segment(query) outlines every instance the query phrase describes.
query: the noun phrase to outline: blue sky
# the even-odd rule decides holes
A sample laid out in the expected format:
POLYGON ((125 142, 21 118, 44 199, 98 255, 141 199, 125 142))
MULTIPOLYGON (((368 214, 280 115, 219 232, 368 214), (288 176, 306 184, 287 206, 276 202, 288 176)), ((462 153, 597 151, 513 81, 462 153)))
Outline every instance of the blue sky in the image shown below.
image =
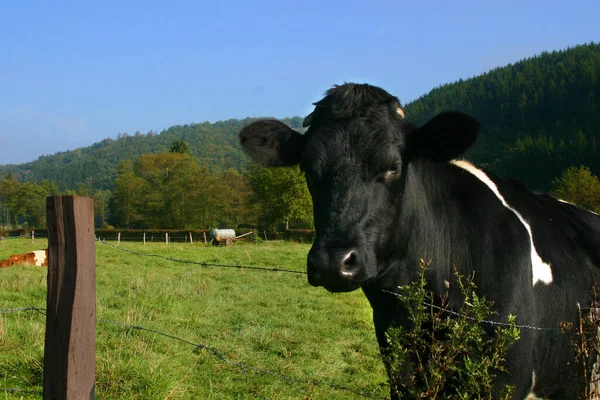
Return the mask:
POLYGON ((600 41, 600 1, 416 1, 243 1, 77 1, 0 1, 0 164, 28 162, 42 155, 89 145, 120 133, 159 131, 175 124, 264 116, 282 117, 307 114, 329 86, 346 81, 369 82, 383 87, 406 103, 444 83, 470 77, 544 51, 600 41))

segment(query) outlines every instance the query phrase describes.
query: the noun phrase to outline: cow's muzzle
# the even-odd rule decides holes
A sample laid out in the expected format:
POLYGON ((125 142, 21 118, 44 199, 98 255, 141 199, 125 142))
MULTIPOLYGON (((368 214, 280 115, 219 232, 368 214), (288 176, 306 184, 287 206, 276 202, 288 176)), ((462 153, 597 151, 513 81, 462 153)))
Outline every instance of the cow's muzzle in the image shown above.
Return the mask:
POLYGON ((361 271, 361 259, 358 251, 355 247, 347 246, 342 247, 313 247, 308 254, 307 267, 308 282, 314 286, 322 286, 332 292, 345 292, 354 290, 360 287, 361 271))

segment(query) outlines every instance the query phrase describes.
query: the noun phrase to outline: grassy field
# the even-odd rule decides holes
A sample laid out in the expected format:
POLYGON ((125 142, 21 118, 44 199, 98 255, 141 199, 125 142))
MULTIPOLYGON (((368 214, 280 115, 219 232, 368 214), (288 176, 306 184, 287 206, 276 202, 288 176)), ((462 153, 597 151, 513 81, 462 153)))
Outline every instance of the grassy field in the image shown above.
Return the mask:
MULTIPOLYGON (((388 392, 386 375, 378 353, 369 306, 361 291, 335 295, 309 285, 304 275, 275 272, 220 268, 186 264, 132 254, 97 243, 97 312, 96 397, 102 399, 352 399, 361 397, 348 390, 335 389, 327 384, 339 385, 374 398, 385 398, 388 392), (247 369, 224 362, 209 351, 151 332, 123 327, 119 324, 140 326, 211 347, 232 363, 244 363, 247 369), (261 369, 293 378, 289 380, 256 369, 261 369)), ((0 399, 38 398, 41 396, 7 392, 8 387, 41 392, 45 316, 31 312, 0 313, 0 399)), ((121 248, 200 262, 275 267, 304 271, 309 245, 278 242, 259 243, 240 243, 228 248, 215 248, 197 244, 148 244, 122 243, 121 248)), ((0 308, 45 307, 46 269, 38 267, 12 267, 0 270, 0 308)), ((39 239, 33 246, 29 240, 14 239, 0 242, 0 260, 12 254, 44 248, 47 244, 39 239)))

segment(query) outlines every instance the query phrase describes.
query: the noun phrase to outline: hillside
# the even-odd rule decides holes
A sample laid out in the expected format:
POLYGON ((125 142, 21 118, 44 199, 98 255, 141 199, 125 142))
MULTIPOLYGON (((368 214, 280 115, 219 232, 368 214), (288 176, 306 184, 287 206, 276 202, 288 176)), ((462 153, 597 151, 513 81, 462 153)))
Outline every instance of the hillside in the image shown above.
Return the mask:
MULTIPOLYGON (((239 147, 237 136, 241 128, 255 119, 247 118, 243 120, 234 119, 212 123, 207 122, 173 126, 157 134, 151 132, 147 134, 121 135, 116 139, 108 138, 87 147, 40 157, 35 161, 23 164, 0 166, 0 177, 10 173, 19 180, 39 182, 45 179, 55 182, 60 190, 75 189, 82 184, 93 190, 102 189, 112 189, 118 163, 124 159, 134 159, 144 154, 166 152, 175 140, 182 139, 190 145, 190 154, 196 158, 212 172, 221 172, 231 168, 240 170, 249 162, 239 147)), ((302 122, 300 117, 283 119, 283 122, 295 128, 300 127, 302 122)))
POLYGON ((596 175, 600 175, 600 157, 597 146, 600 140, 600 45, 592 44, 573 47, 568 50, 542 54, 489 72, 478 77, 441 86, 406 106, 406 117, 420 124, 440 111, 451 109, 463 111, 473 115, 482 122, 481 138, 467 156, 471 159, 502 175, 519 180, 534 190, 547 191, 553 179, 571 165, 588 165, 596 175))
MULTIPOLYGON (((405 106, 407 118, 420 124, 442 110, 460 110, 472 114, 482 122, 481 138, 467 156, 473 160, 502 175, 520 180, 533 189, 547 191, 553 179, 571 165, 588 165, 594 174, 600 175, 600 157, 597 146, 600 140, 600 45, 592 43, 564 50, 541 54, 504 67, 494 69, 480 76, 441 86, 405 106)), ((167 151, 173 140, 182 139, 190 144, 190 153, 213 172, 244 168, 247 162, 238 145, 237 134, 242 127, 254 119, 248 119, 174 126, 158 134, 123 135, 116 140, 106 139, 91 146, 40 158, 27 164, 0 166, 0 177, 10 172, 21 181, 39 181, 46 179, 56 182, 60 190, 76 188, 84 182, 90 189, 112 189, 116 168, 120 160, 135 158, 143 154, 167 151)), ((296 117, 283 121, 295 128, 301 126, 302 118, 296 117)))

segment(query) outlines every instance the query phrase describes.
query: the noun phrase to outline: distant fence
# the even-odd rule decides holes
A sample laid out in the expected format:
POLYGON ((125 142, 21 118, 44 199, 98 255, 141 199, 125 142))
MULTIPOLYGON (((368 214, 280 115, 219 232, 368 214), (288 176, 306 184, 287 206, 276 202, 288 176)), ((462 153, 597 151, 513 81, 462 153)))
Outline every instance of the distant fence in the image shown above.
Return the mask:
MULTIPOLYGON (((209 230, 151 230, 117 229, 95 229, 95 236, 109 241, 140 242, 160 242, 164 243, 167 235, 170 243, 203 243, 209 240, 209 230)), ((238 236, 251 232, 255 232, 257 238, 261 240, 270 241, 282 240, 303 243, 313 243, 315 236, 315 231, 306 229, 290 229, 283 232, 258 230, 245 228, 235 230, 238 236)), ((13 230, 0 231, 0 238, 5 239, 32 238, 32 234, 36 238, 48 238, 48 231, 45 229, 19 229, 13 230)))

